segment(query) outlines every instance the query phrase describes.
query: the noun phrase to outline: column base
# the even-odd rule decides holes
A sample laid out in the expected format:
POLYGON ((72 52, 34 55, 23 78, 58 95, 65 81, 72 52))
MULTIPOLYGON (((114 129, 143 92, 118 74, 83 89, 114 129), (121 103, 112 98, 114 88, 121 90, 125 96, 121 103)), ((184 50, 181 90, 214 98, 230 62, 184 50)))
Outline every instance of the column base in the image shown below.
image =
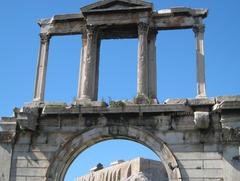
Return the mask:
POLYGON ((74 101, 74 105, 84 105, 91 104, 92 100, 88 98, 78 98, 74 101))
POLYGON ((151 98, 144 95, 138 95, 134 98, 133 102, 136 104, 158 104, 158 102, 157 98, 151 98))
POLYGON ((196 98, 199 99, 207 99, 207 96, 205 95, 197 95, 196 98))
POLYGON ((80 98, 78 99, 77 99, 74 101, 74 105, 88 106, 95 107, 103 107, 104 105, 106 106, 104 102, 102 101, 92 101, 91 99, 85 98, 80 98))
POLYGON ((44 101, 40 101, 40 100, 35 99, 31 102, 28 102, 24 103, 24 106, 27 107, 44 107, 45 103, 44 101))

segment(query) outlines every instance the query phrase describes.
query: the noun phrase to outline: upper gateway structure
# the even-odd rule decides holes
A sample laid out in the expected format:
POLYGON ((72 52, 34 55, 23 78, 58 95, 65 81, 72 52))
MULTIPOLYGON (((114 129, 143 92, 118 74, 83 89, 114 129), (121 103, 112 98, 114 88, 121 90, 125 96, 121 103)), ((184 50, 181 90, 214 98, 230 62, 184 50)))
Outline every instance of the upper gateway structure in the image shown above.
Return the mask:
POLYGON ((202 98, 206 97, 206 89, 204 63, 204 28, 203 19, 207 17, 208 11, 204 9, 176 8, 166 9, 158 11, 153 10, 153 4, 151 3, 138 0, 103 0, 81 8, 82 13, 62 15, 57 15, 52 18, 39 21, 41 29, 40 38, 41 36, 41 42, 34 96, 34 102, 43 102, 46 78, 47 64, 49 43, 52 36, 59 36, 77 34, 82 34, 81 68, 80 68, 78 93, 76 103, 88 101, 96 101, 98 94, 99 64, 99 56, 101 40, 106 39, 133 38, 138 38, 139 42, 138 49, 138 56, 137 95, 153 99, 157 99, 156 70, 156 48, 155 44, 157 32, 161 30, 184 29, 193 29, 196 37, 197 77, 197 97, 202 98))
MULTIPOLYGON (((34 97, 33 102, 20 108, 15 108, 13 116, 2 118, 0 122, 0 181, 63 181, 66 173, 73 160, 87 148, 102 141, 114 139, 123 139, 135 141, 148 147, 160 157, 165 175, 165 180, 174 181, 237 181, 240 177, 240 96, 207 98, 206 96, 204 64, 204 27, 203 20, 209 12, 205 9, 173 8, 157 11, 153 10, 152 3, 135 0, 103 0, 81 8, 81 13, 54 16, 53 18, 42 20, 39 23, 41 30, 40 36, 41 40, 34 97), (155 42, 158 31, 191 28, 196 35, 197 97, 192 99, 169 99, 163 104, 158 104, 156 92, 156 47, 155 42), (101 102, 96 102, 98 93, 99 55, 101 40, 112 38, 138 38, 139 42, 138 55, 138 71, 136 100, 131 102, 117 101, 112 101, 108 104, 101 102), (79 76, 79 85, 76 104, 56 103, 50 103, 44 102, 44 94, 50 38, 54 36, 72 35, 73 34, 82 34, 81 68, 79 76)), ((109 177, 105 181, 111 181, 109 177)), ((104 181, 100 179, 96 181, 104 181)))

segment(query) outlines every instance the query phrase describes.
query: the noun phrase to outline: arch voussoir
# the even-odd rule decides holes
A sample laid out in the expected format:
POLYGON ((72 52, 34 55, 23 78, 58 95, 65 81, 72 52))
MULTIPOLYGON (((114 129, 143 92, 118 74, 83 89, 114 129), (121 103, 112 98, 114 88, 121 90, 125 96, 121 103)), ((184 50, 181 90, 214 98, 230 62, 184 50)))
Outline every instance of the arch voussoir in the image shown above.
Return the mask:
POLYGON ((164 142, 159 138, 152 134, 148 131, 137 127, 121 126, 104 126, 94 127, 90 129, 89 128, 78 134, 69 139, 65 145, 62 146, 56 154, 50 165, 46 175, 46 181, 63 181, 66 172, 68 168, 74 159, 82 152, 89 147, 99 142, 112 139, 124 139, 131 140, 137 142, 146 146, 156 153, 161 159, 166 169, 168 176, 169 180, 174 181, 181 181, 181 175, 179 167, 177 162, 173 154, 164 142))

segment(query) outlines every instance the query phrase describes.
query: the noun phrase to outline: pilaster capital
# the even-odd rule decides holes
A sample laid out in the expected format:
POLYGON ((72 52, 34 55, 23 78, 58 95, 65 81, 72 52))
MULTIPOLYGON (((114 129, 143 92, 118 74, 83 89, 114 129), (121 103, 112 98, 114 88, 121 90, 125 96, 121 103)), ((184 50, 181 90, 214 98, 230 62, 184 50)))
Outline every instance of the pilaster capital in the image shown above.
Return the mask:
POLYGON ((203 24, 197 24, 193 26, 193 31, 195 34, 196 35, 199 33, 204 33, 205 31, 205 25, 203 24))
POLYGON ((149 29, 149 25, 147 23, 141 22, 138 24, 138 34, 141 35, 148 32, 149 29))
POLYGON ((51 35, 45 33, 41 33, 40 35, 41 43, 43 44, 48 43, 51 37, 51 35))

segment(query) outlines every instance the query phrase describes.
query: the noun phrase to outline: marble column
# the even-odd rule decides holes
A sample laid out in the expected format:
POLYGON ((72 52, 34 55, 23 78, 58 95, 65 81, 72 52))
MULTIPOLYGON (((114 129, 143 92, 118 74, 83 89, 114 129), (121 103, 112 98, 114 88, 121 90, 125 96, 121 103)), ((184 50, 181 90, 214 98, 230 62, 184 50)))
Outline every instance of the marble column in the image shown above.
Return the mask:
POLYGON ((148 40, 148 62, 149 60, 148 79, 149 79, 148 82, 149 83, 148 88, 149 88, 148 93, 148 97, 153 99, 157 99, 157 73, 156 56, 156 42, 157 30, 152 29, 149 31, 148 40))
POLYGON ((79 75, 78 84, 78 89, 77 96, 77 100, 79 100, 81 96, 81 87, 82 79, 83 75, 82 77, 81 75, 83 71, 84 61, 84 57, 85 57, 84 53, 86 53, 87 45, 87 33, 86 31, 82 33, 82 46, 81 50, 80 65, 79 75))
POLYGON ((96 64, 95 69, 95 86, 94 84, 95 88, 94 91, 94 95, 93 100, 97 100, 98 98, 98 93, 99 77, 99 67, 100 55, 100 51, 101 41, 98 37, 97 39, 97 43, 96 41, 97 45, 96 50, 96 62, 95 66, 96 64))
POLYGON ((51 36, 47 34, 40 34, 40 40, 41 38, 40 45, 39 56, 38 61, 36 78, 35 83, 34 99, 32 100, 35 102, 43 102, 44 100, 45 86, 46 80, 46 76, 48 59, 48 55, 50 39, 51 36))
POLYGON ((196 50, 197 68, 197 98, 202 98, 206 97, 206 90, 205 73, 205 66, 204 49, 204 36, 205 26, 201 24, 202 25, 197 25, 193 27, 193 30, 195 34, 196 40, 196 50))
POLYGON ((95 26, 87 26, 86 33, 86 35, 83 35, 83 45, 81 59, 81 69, 79 81, 79 85, 77 101, 93 101, 97 100, 98 80, 98 71, 99 65, 98 61, 99 53, 99 49, 100 45, 97 30, 95 26))
POLYGON ((137 74, 138 72, 137 79, 137 92, 138 96, 143 96, 148 97, 148 32, 149 28, 148 24, 140 22, 138 26, 138 40, 139 38, 138 47, 138 67, 137 74))

